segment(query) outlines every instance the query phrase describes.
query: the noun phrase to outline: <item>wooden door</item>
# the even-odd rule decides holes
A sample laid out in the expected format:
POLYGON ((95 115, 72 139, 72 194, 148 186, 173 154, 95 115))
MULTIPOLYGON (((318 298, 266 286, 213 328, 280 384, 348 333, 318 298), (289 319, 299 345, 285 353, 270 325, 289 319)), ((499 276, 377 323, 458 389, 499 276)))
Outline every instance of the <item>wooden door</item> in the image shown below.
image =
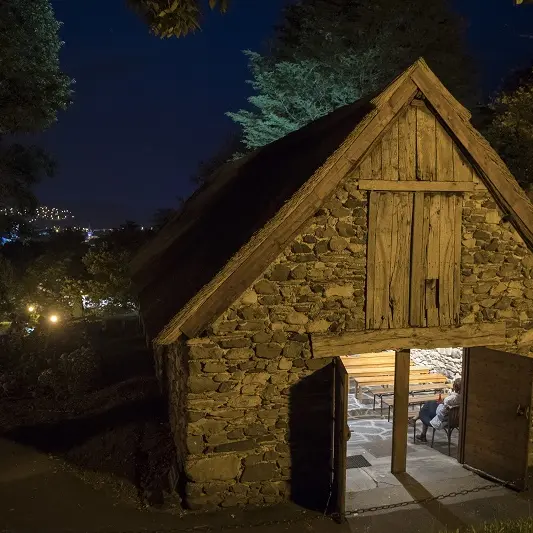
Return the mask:
POLYGON ((333 448, 334 452, 333 461, 332 513, 342 519, 345 514, 346 484, 346 467, 348 428, 347 421, 348 397, 348 391, 349 385, 348 374, 339 356, 334 361, 334 411, 333 415, 334 425, 334 429, 333 433, 334 439, 333 448))
POLYGON ((532 394, 533 359, 483 347, 466 349, 464 365, 463 406, 461 445, 460 459, 467 467, 507 484, 518 490, 525 490, 527 482, 528 453, 529 441, 529 419, 532 394))

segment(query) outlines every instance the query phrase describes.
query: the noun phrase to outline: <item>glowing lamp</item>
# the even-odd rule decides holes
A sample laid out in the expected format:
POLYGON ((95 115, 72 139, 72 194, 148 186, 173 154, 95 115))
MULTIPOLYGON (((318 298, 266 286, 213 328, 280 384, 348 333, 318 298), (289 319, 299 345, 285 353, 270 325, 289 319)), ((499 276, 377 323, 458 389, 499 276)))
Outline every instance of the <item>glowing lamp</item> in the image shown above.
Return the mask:
POLYGON ((29 305, 31 306, 27 306, 29 307, 27 308, 30 313, 34 312, 35 311, 35 307, 33 305, 29 305))
POLYGON ((57 323, 59 319, 57 315, 54 314, 49 317, 50 322, 55 323, 57 323))

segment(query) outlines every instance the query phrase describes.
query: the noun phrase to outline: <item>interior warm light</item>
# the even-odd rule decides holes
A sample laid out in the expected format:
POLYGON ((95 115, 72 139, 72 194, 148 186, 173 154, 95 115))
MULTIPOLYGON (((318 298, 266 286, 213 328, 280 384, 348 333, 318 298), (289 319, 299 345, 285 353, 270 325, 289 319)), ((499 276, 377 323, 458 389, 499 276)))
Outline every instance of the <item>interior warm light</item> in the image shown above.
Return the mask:
POLYGON ((33 305, 29 305, 31 306, 27 306, 29 307, 27 308, 30 313, 34 312, 35 311, 35 307, 33 305))
POLYGON ((58 316, 56 315, 51 315, 49 318, 50 322, 55 323, 59 322, 58 321, 58 316))

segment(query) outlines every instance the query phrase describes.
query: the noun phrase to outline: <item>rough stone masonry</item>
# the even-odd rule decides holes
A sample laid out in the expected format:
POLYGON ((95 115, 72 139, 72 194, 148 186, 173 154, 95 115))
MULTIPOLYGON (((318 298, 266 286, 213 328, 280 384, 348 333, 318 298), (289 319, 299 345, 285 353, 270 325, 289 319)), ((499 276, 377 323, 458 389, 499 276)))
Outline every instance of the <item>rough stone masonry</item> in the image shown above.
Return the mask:
MULTIPOLYGON (((367 220, 367 193, 358 190, 355 182, 347 180, 312 219, 307 228, 266 271, 210 328, 204 337, 181 342, 174 346, 157 350, 158 371, 169 392, 171 413, 185 502, 192 509, 206 509, 251 504, 270 504, 289 498, 321 507, 328 497, 331 448, 331 359, 313 359, 308 333, 364 330, 367 220)), ((486 189, 465 196, 463 222, 461 324, 505 320, 509 327, 509 347, 533 318, 533 257, 510 223, 502 221, 502 215, 486 189)), ((445 367, 450 374, 459 368, 455 363, 445 367)))

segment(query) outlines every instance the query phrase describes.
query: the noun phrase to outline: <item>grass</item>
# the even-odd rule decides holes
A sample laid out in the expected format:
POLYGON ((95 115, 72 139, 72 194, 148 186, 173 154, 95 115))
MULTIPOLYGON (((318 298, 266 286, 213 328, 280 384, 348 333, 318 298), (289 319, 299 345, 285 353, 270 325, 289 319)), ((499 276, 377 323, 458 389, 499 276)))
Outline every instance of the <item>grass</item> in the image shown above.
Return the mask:
POLYGON ((524 518, 516 520, 500 521, 488 522, 478 526, 472 526, 465 530, 467 533, 533 533, 533 517, 524 518))

